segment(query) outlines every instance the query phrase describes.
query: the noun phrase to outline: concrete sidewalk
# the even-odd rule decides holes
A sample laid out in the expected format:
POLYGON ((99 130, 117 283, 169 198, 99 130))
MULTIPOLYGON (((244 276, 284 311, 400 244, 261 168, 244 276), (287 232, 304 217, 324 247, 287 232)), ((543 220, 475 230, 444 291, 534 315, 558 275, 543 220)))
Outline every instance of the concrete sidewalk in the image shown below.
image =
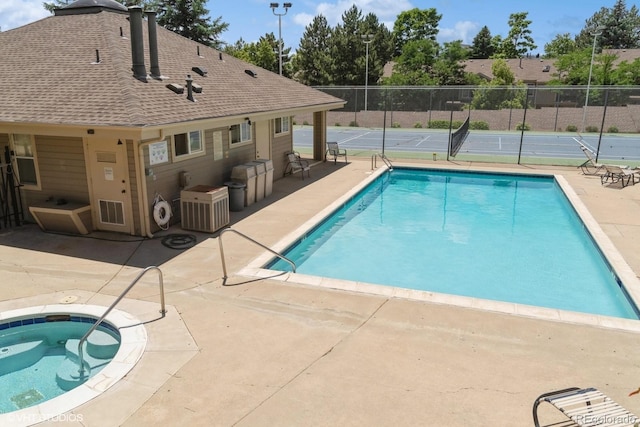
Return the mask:
MULTIPOLYGON (((542 393, 571 386, 596 387, 633 412, 640 415, 640 399, 626 396, 640 385, 640 349, 637 332, 518 316, 449 305, 314 287, 287 281, 253 278, 236 275, 264 250, 230 233, 224 235, 225 258, 231 277, 223 287, 218 237, 196 232, 197 245, 181 252, 162 245, 162 235, 185 232, 176 226, 154 239, 129 239, 119 236, 94 233, 91 238, 48 234, 31 225, 0 232, 1 310, 59 302, 64 296, 75 295, 81 303, 108 305, 146 265, 158 265, 163 270, 167 304, 173 309, 170 321, 150 319, 150 307, 159 301, 157 281, 150 277, 140 282, 123 302, 122 309, 147 320, 150 349, 126 378, 97 398, 73 410, 83 421, 68 424, 90 426, 143 426, 159 424, 174 426, 373 426, 532 426, 531 410, 534 399, 542 393)), ((321 163, 313 166, 310 179, 295 175, 276 181, 272 197, 232 215, 232 227, 265 244, 273 245, 372 174, 370 161, 356 158, 346 164, 321 163)), ((598 178, 581 175, 578 169, 438 162, 428 162, 426 166, 489 170, 543 171, 563 175, 637 275, 640 270, 640 194, 637 187, 617 188, 602 187, 598 178)), ((564 418, 556 411, 541 406, 540 417, 547 424, 564 418)))

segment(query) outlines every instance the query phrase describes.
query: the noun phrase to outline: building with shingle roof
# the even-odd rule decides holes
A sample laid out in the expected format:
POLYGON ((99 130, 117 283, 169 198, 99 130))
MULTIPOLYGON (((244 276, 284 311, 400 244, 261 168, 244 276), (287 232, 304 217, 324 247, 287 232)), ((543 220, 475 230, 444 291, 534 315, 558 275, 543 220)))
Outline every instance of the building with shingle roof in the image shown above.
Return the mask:
POLYGON ((312 113, 314 118, 314 156, 321 160, 326 137, 326 111, 344 106, 345 101, 255 66, 183 37, 155 24, 155 13, 145 13, 138 7, 127 8, 112 0, 80 0, 64 8, 56 10, 55 15, 18 28, 0 33, 0 79, 4 88, 0 113, 0 145, 4 178, 19 185, 18 190, 5 189, 0 195, 0 205, 15 212, 14 200, 23 203, 26 218, 44 219, 48 211, 51 218, 69 215, 63 220, 52 220, 58 227, 76 230, 79 221, 88 230, 106 230, 138 235, 150 235, 159 229, 153 214, 154 202, 165 199, 174 209, 172 222, 178 219, 180 193, 186 186, 195 184, 219 186, 229 179, 234 167, 258 159, 271 159, 275 178, 282 177, 286 165, 285 154, 293 149, 292 118, 297 114, 312 113))

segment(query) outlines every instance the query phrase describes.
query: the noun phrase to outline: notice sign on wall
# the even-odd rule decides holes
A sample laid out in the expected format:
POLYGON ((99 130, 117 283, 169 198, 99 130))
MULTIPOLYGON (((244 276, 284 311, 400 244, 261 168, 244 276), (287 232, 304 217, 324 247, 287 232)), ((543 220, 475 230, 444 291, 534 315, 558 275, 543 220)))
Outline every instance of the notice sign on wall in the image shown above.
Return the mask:
POLYGON ((149 145, 149 149, 150 165, 152 165, 169 162, 168 148, 167 141, 159 141, 161 142, 154 143, 149 145))

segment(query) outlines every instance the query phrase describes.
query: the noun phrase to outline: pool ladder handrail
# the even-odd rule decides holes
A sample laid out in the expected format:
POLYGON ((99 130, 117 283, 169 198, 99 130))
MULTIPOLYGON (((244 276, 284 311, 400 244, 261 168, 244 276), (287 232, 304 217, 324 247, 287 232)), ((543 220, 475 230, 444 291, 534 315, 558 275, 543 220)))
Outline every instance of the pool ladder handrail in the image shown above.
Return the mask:
POLYGON ((391 162, 388 158, 384 153, 377 153, 372 155, 371 161, 372 165, 372 170, 376 168, 377 168, 377 158, 380 157, 389 170, 389 171, 393 171, 393 166, 391 162))
POLYGON ((85 370, 84 365, 84 358, 82 345, 101 323, 112 310, 144 275, 150 270, 154 270, 158 272, 160 295, 160 301, 161 307, 160 312, 164 318, 166 312, 162 270, 155 266, 149 266, 139 273, 138 275, 108 308, 104 313, 92 326, 79 341, 78 345, 79 375, 82 379, 85 370))
POLYGON ((274 250, 261 243, 250 237, 234 229, 230 228, 224 228, 220 233, 218 238, 220 251, 221 260, 223 272, 223 280, 226 280, 228 278, 224 253, 222 238, 223 234, 227 232, 233 232, 251 242, 259 246, 268 251, 289 264, 292 268, 292 272, 295 273, 296 271, 296 266, 294 262, 288 258, 274 250))

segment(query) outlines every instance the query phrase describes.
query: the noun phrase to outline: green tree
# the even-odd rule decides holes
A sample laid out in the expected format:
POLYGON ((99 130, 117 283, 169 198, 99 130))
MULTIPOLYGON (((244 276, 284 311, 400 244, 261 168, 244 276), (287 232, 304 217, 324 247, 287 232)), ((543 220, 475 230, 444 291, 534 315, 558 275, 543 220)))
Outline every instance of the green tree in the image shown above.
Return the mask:
POLYGON ((471 108, 477 109, 492 110, 508 108, 523 108, 526 102, 526 85, 521 82, 516 82, 515 76, 504 59, 496 59, 492 65, 492 72, 494 79, 481 85, 481 87, 475 90, 471 104, 471 108))
POLYGON ((304 84, 312 86, 325 86, 332 83, 331 71, 332 65, 332 58, 330 54, 332 31, 326 19, 323 15, 318 15, 313 20, 305 29, 305 31, 300 41, 298 49, 292 61, 294 79, 304 84))
POLYGON ((468 51, 463 47, 461 39, 450 42, 445 42, 444 45, 433 66, 433 72, 432 74, 438 85, 442 86, 457 85, 462 85, 467 84, 468 80, 467 74, 464 69, 463 61, 468 57, 468 51))
POLYGON ((545 44, 544 49, 546 57, 551 58, 557 58, 563 55, 567 54, 576 50, 576 44, 574 40, 569 33, 557 34, 554 39, 550 42, 545 44))
POLYGON ((158 24, 182 36, 211 47, 222 49, 224 44, 220 38, 220 34, 227 30, 229 24, 222 21, 222 16, 213 20, 208 16, 209 10, 205 8, 206 0, 157 0, 152 10, 159 10, 157 20, 158 24))
POLYGON ((354 58, 359 57, 364 46, 361 39, 360 28, 362 21, 362 15, 360 10, 355 5, 342 14, 342 23, 338 23, 334 29, 331 46, 331 56, 333 60, 332 68, 333 84, 342 86, 347 85, 362 84, 362 74, 358 72, 358 68, 355 63, 354 58))
POLYGON ((511 13, 508 22, 510 29, 508 35, 503 44, 503 54, 505 54, 507 58, 521 58, 528 52, 536 48, 534 41, 531 35, 531 31, 529 27, 533 21, 527 19, 528 12, 511 13))
POLYGON ((435 62, 438 51, 438 45, 435 41, 428 39, 412 40, 404 45, 400 56, 396 58, 396 62, 394 66, 392 75, 383 81, 385 85, 434 85, 438 83, 433 76, 435 62))
POLYGON ((612 9, 603 7, 586 21, 585 25, 575 39, 578 47, 587 47, 591 46, 593 42, 594 34, 601 33, 600 37, 600 45, 606 48, 617 49, 631 49, 640 48, 640 17, 638 8, 634 5, 628 10, 624 0, 617 0, 612 9))
POLYGON ((495 51, 495 46, 492 41, 492 37, 489 28, 485 25, 474 38, 472 44, 471 49, 471 53, 470 58, 475 59, 487 59, 492 57, 495 51))
POLYGON ((394 52, 394 56, 400 55, 405 44, 411 41, 424 40, 428 40, 435 41, 438 33, 438 26, 442 15, 438 14, 435 8, 423 9, 414 8, 410 10, 402 12, 398 15, 394 24, 392 33, 395 45, 394 52))
POLYGON ((636 85, 640 85, 640 58, 636 58, 634 61, 630 62, 626 61, 622 61, 612 72, 613 76, 613 80, 619 85, 626 85, 631 86, 636 85))

